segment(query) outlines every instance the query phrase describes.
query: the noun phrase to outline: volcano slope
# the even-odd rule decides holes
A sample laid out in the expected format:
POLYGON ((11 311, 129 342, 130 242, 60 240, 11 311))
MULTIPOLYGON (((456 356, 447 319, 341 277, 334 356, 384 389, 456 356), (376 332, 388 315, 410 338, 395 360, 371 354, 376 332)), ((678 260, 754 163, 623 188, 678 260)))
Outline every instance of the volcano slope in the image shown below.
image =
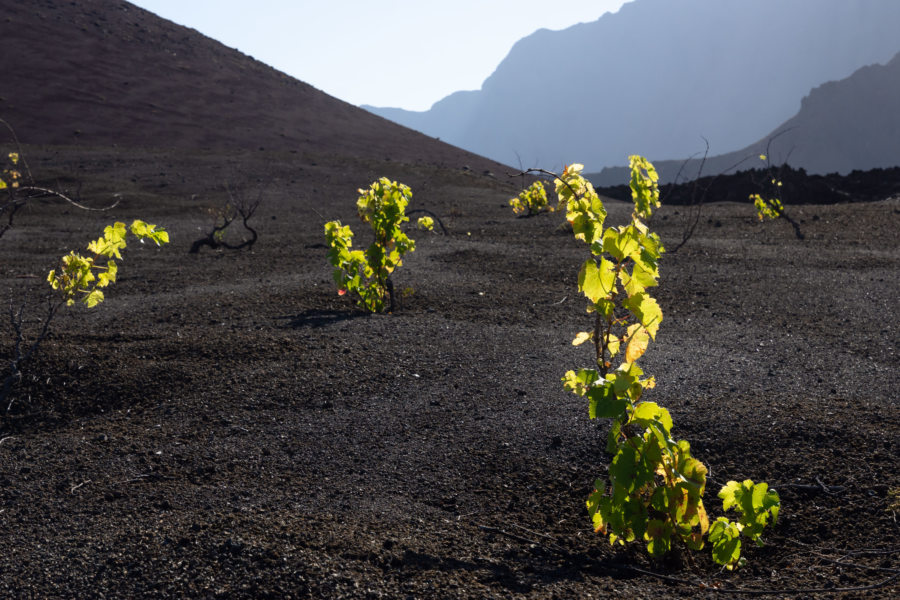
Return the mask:
MULTIPOLYGON (((829 591, 829 598, 897 595, 900 538, 889 490, 898 487, 897 337, 900 200, 795 207, 807 238, 798 242, 787 223, 758 223, 747 204, 707 203, 699 229, 681 251, 663 256, 658 297, 665 319, 642 364, 659 381, 648 397, 672 410, 676 432, 712 470, 706 505, 717 515, 715 492, 728 479, 768 480, 782 495, 782 515, 763 548, 745 547, 748 567, 723 573, 704 552, 651 562, 642 548, 613 547, 592 530, 583 505, 595 478, 606 475, 605 423, 588 421, 586 404, 561 388, 564 371, 590 365, 590 353, 569 343, 589 320, 575 283, 587 249, 560 229, 559 214, 515 219, 506 203, 518 190, 518 180, 456 164, 402 162, 319 153, 159 150, 94 147, 26 146, 36 177, 83 181, 82 197, 101 205, 115 192, 123 201, 108 213, 86 213, 58 203, 31 203, 0 241, 0 286, 16 302, 27 294, 31 329, 40 317, 45 274, 69 249, 81 249, 113 220, 144 219, 168 228, 172 241, 167 247, 131 246, 104 304, 90 311, 76 305, 55 319, 52 335, 29 364, 0 429, 0 591, 3 597, 458 598, 716 597, 730 590, 829 591), (412 209, 427 208, 443 218, 448 234, 413 233, 418 248, 395 274, 396 286, 405 292, 402 308, 388 315, 363 315, 337 295, 325 257, 323 222, 336 217, 354 226, 358 245, 369 241, 355 214, 356 191, 381 175, 412 186, 412 209), (193 241, 205 235, 225 198, 222 182, 264 200, 252 222, 260 236, 252 251, 188 251, 193 241)), ((685 209, 664 205, 651 222, 666 244, 681 240, 685 209)), ((610 224, 624 223, 631 206, 610 200, 610 224)), ((10 356, 13 331, 5 318, 0 331, 0 355, 10 356)))

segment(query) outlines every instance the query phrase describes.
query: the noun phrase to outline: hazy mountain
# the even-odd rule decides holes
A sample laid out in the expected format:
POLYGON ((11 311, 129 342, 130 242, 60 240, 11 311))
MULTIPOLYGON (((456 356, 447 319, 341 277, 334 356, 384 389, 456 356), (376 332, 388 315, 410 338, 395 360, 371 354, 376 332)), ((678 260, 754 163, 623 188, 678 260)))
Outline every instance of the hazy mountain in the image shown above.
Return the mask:
MULTIPOLYGON (((900 166, 900 52, 885 65, 865 66, 841 81, 826 83, 816 88, 802 100, 799 112, 760 140, 738 151, 710 157, 703 168, 703 173, 713 175, 734 170, 734 166, 744 169, 763 166, 757 156, 767 153, 774 164, 787 163, 815 174, 835 173, 846 174, 851 171, 900 166)), ((688 161, 660 161, 655 164, 663 180, 670 181, 682 170, 682 176, 694 177, 700 167, 699 159, 688 161)), ((614 185, 624 182, 626 175, 623 167, 606 169, 591 179, 599 185, 614 185)))
POLYGON ((26 2, 0 0, 2 15, 0 29, 0 117, 12 124, 23 143, 34 143, 196 148, 279 149, 381 158, 443 162, 487 169, 497 165, 399 126, 332 97, 192 30, 172 23, 127 2, 116 0, 38 0, 26 2))
POLYGON ((589 169, 624 163, 627 154, 638 153, 659 159, 686 157, 703 148, 702 135, 708 139, 714 151, 727 152, 749 145, 797 112, 801 98, 823 82, 843 79, 864 65, 887 62, 900 48, 900 2, 889 0, 634 0, 613 14, 560 31, 541 30, 519 41, 478 91, 456 93, 435 104, 428 112, 414 112, 366 107, 373 112, 488 157, 513 165, 559 167, 563 162, 582 161, 589 169))

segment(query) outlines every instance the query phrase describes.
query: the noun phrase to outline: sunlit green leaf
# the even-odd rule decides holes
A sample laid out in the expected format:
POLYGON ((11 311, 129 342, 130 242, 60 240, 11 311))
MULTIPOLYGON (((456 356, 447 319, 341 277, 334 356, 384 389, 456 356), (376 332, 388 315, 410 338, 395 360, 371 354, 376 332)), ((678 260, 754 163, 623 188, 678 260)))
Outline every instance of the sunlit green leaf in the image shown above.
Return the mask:
POLYGON ((104 296, 103 292, 95 289, 86 295, 83 301, 87 308, 92 308, 104 300, 104 296))
POLYGON ((717 564, 724 565, 727 569, 732 570, 738 563, 741 551, 740 530, 739 525, 730 521, 723 517, 719 517, 711 526, 709 530, 708 539, 713 544, 712 553, 713 559, 717 564))
POLYGON ((607 298, 613 291, 616 277, 614 266, 608 260, 602 259, 599 265, 593 260, 589 260, 584 263, 579 273, 578 280, 579 288, 591 302, 596 304, 599 300, 607 298))
POLYGON ((622 302, 623 306, 633 313, 640 323, 646 330, 652 339, 654 339, 663 317, 662 312, 656 300, 645 293, 639 293, 626 299, 622 302))

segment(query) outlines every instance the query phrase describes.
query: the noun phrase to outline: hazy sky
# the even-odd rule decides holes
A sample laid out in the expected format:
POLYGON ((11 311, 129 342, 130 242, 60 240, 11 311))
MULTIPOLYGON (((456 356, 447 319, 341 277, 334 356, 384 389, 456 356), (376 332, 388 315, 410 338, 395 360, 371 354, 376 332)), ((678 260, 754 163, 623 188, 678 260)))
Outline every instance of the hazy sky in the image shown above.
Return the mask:
POLYGON ((195 29, 349 103, 423 110, 453 91, 479 89, 517 40, 541 28, 560 29, 582 22, 594 21, 607 12, 616 12, 626 0, 254 0, 130 0, 135 4, 170 20, 195 29))

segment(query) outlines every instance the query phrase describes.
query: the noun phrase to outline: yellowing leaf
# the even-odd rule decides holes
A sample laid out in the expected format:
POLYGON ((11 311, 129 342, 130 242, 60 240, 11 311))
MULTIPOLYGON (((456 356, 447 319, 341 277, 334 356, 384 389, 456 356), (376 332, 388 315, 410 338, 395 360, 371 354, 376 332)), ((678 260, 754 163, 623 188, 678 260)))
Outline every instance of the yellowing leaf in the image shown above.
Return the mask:
POLYGON ((579 332, 576 336, 572 342, 572 346, 578 346, 589 340, 593 338, 593 334, 589 332, 579 332))
POLYGON ((614 357, 618 354, 620 347, 621 341, 615 334, 610 334, 606 340, 606 349, 610 357, 610 358, 614 357))
POLYGON ((644 327, 639 324, 634 324, 628 328, 627 340, 628 338, 625 354, 625 362, 632 362, 640 358, 645 352, 648 346, 649 340, 649 335, 644 327))

